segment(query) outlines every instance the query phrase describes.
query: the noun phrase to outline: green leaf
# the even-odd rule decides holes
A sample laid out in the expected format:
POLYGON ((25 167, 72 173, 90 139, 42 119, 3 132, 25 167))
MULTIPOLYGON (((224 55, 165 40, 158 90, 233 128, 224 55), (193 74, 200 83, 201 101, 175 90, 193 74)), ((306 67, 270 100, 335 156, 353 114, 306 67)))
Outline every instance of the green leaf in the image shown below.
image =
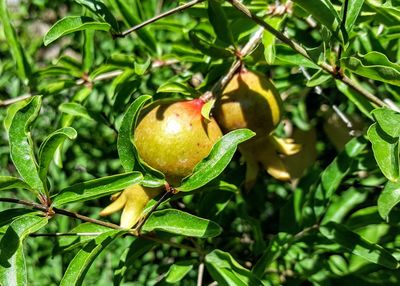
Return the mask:
POLYGON ((239 129, 232 131, 225 135, 215 143, 208 156, 196 165, 192 174, 184 179, 181 185, 177 188, 179 191, 186 192, 200 188, 218 176, 224 170, 231 160, 239 144, 253 137, 255 133, 248 129, 239 129))
POLYGON ((358 205, 365 201, 367 197, 367 193, 365 191, 361 191, 354 188, 349 188, 349 189, 340 194, 340 196, 334 197, 323 218, 321 224, 324 224, 330 221, 333 221, 338 223, 342 222, 346 215, 351 211, 358 205))
POLYGON ((23 251, 23 241, 28 235, 40 229, 46 225, 48 221, 47 217, 32 215, 34 214, 29 214, 22 216, 15 220, 10 224, 0 242, 0 285, 28 285, 27 278, 27 273, 24 254, 23 251))
POLYGON ((224 42, 229 45, 233 45, 234 43, 232 33, 229 27, 228 21, 225 14, 220 2, 216 0, 208 0, 208 18, 213 28, 218 40, 220 40, 224 42))
MULTIPOLYGON (((264 48, 264 55, 266 62, 270 65, 274 63, 276 54, 275 47, 276 37, 272 34, 266 31, 264 31, 262 39, 262 41, 264 48)), ((272 27, 277 30, 279 30, 280 25, 283 19, 283 17, 271 17, 266 19, 266 22, 272 27)))
POLYGON ((0 222, 0 227, 2 227, 11 223, 17 219, 18 218, 25 215, 35 213, 33 212, 38 212, 31 209, 23 208, 15 208, 11 209, 8 209, 0 212, 1 221, 0 222))
POLYGON ((210 42, 209 41, 210 36, 205 34, 203 31, 199 30, 191 30, 189 33, 189 37, 191 42, 193 46, 204 54, 214 58, 226 58, 233 57, 233 54, 234 55, 232 51, 214 44, 210 42))
POLYGON ((137 98, 128 108, 123 117, 118 134, 117 145, 118 154, 122 165, 125 171, 128 172, 133 170, 135 165, 135 161, 136 153, 135 148, 131 140, 132 136, 132 132, 134 128, 141 109, 147 101, 148 102, 152 97, 148 95, 144 95, 137 98))
POLYGON ((70 115, 82 117, 89 120, 93 121, 94 120, 86 108, 82 105, 78 103, 74 102, 69 102, 65 103, 62 103, 59 107, 59 109, 60 111, 70 115))
POLYGON ((386 250, 378 244, 374 244, 369 242, 359 235, 351 231, 346 227, 340 224, 333 222, 328 222, 330 223, 320 226, 320 233, 330 240, 335 242, 353 254, 361 257, 373 263, 378 264, 390 269, 395 269, 398 267, 398 263, 396 259, 386 250))
POLYGON ((385 186, 383 191, 379 196, 377 204, 379 213, 381 217, 387 221, 389 220, 389 215, 391 211, 400 201, 400 182, 394 182, 388 181, 385 186))
POLYGON ((28 189, 29 191, 30 187, 25 182, 18 178, 9 176, 0 176, 0 190, 15 189, 17 188, 28 189))
POLYGON ((226 286, 234 285, 237 286, 246 286, 250 285, 254 286, 263 285, 261 281, 251 272, 247 269, 243 267, 228 253, 217 249, 206 255, 205 259, 205 263, 208 271, 212 277, 219 284, 217 285, 226 286))
POLYGON ((48 170, 50 163, 53 159, 55 153, 58 147, 63 144, 66 139, 70 139, 72 140, 76 138, 77 134, 76 130, 70 127, 66 127, 57 130, 46 137, 46 138, 41 145, 39 149, 39 176, 42 181, 45 188, 47 189, 47 176, 48 170))
POLYGON ((0 0, 0 18, 2 25, 6 41, 10 47, 12 55, 16 63, 17 68, 18 76, 23 80, 29 79, 31 75, 31 68, 23 48, 20 43, 20 42, 12 25, 11 19, 9 17, 7 10, 7 0, 0 0))
POLYGON ((77 253, 70 263, 60 283, 60 286, 68 286, 72 285, 77 286, 82 285, 84 279, 87 272, 92 264, 99 254, 117 238, 121 235, 127 231, 121 230, 113 230, 99 235, 96 239, 92 240, 77 253))
POLYGON ((349 0, 348 3, 348 7, 347 16, 345 24, 345 28, 348 34, 351 31, 361 11, 365 0, 349 0))
POLYGON ((82 60, 83 72, 87 74, 89 73, 92 68, 94 61, 95 54, 94 39, 94 30, 85 29, 84 34, 84 41, 82 55, 82 60))
POLYGON ((97 22, 93 19, 89 17, 81 16, 68 16, 56 22, 45 35, 43 41, 45 46, 49 45, 49 44, 58 39, 64 36, 78 31, 89 30, 96 30, 109 31, 111 27, 108 23, 97 22))
POLYGON ((151 64, 151 57, 148 57, 146 61, 142 63, 135 61, 134 67, 135 73, 139 75, 143 75, 150 66, 151 64))
POLYGON ((318 86, 331 79, 332 79, 332 76, 329 74, 327 74, 321 69, 312 75, 312 77, 307 81, 306 85, 309 87, 313 87, 318 86))
POLYGON ((216 100, 215 98, 211 98, 213 99, 207 101, 203 106, 201 110, 201 115, 205 118, 210 121, 211 119, 210 117, 211 111, 214 106, 216 100))
POLYGON ((393 137, 400 137, 400 113, 397 112, 391 109, 385 108, 380 108, 372 111, 372 114, 377 123, 382 130, 390 136, 393 137))
POLYGON ((314 63, 310 60, 293 51, 291 48, 285 45, 280 44, 276 44, 275 46, 276 52, 276 56, 274 64, 279 66, 282 65, 296 66, 297 67, 302 66, 307 68, 311 68, 319 70, 321 68, 316 64, 314 63))
POLYGON ((186 261, 181 261, 177 262, 172 265, 171 266, 169 270, 165 276, 166 277, 165 281, 171 284, 175 283, 179 283, 188 273, 193 267, 194 261, 190 260, 186 261))
POLYGON ((112 28, 114 32, 118 32, 119 30, 117 21, 109 9, 101 1, 97 0, 75 0, 77 3, 85 7, 96 15, 101 19, 108 23, 112 28))
POLYGON ((353 102, 362 113, 369 118, 372 118, 371 113, 371 112, 374 108, 374 106, 371 102, 354 90, 347 85, 342 82, 338 80, 336 80, 336 85, 339 91, 345 95, 351 102, 353 102))
POLYGON ((30 98, 27 98, 27 99, 17 102, 9 106, 7 109, 6 117, 4 119, 4 127, 8 133, 13 119, 17 111, 21 109, 25 106, 30 102, 30 98))
POLYGON ((337 36, 337 30, 341 21, 341 20, 337 12, 329 0, 316 0, 312 1, 306 0, 294 0, 293 2, 299 5, 311 15, 320 23, 328 28, 333 34, 337 36))
POLYGON ((385 176, 387 178, 392 181, 397 181, 399 178, 399 138, 394 138, 385 133, 376 122, 370 126, 367 133, 368 137, 372 144, 372 148, 374 155, 376 161, 380 169, 385 176))
POLYGON ((157 93, 179 93, 185 95, 194 95, 196 94, 196 90, 186 84, 185 84, 178 82, 167 82, 163 84, 157 89, 157 93))
POLYGON ((359 57, 360 58, 350 57, 346 57, 341 59, 341 63, 344 67, 348 69, 354 73, 370 79, 384 82, 398 86, 400 86, 400 65, 395 63, 390 62, 386 55, 378 52, 373 51, 359 57))
POLYGON ((198 237, 202 238, 213 237, 218 236, 222 231, 221 227, 216 223, 212 221, 198 217, 182 211, 171 209, 167 209, 165 210, 157 211, 153 212, 143 227, 143 230, 150 232, 150 231, 159 230, 175 234, 192 237, 198 237))
POLYGON ((317 188, 314 198, 314 210, 317 216, 319 216, 326 210, 326 205, 329 201, 340 185, 342 181, 349 172, 358 155, 364 150, 366 146, 366 142, 360 136, 359 138, 355 138, 348 142, 345 146, 345 148, 321 174, 321 184, 317 188))
POLYGON ((11 158, 17 170, 26 183, 32 188, 34 192, 43 192, 43 186, 38 173, 36 160, 34 154, 31 137, 30 136, 30 126, 36 118, 39 112, 41 104, 41 96, 36 96, 29 99, 26 105, 16 112, 12 120, 9 132, 9 137, 11 158))
POLYGON ((104 177, 76 184, 72 186, 68 187, 64 189, 54 198, 53 203, 53 207, 58 207, 64 204, 68 203, 91 200, 101 197, 110 195, 124 189, 129 186, 140 183, 143 178, 142 174, 138 172, 131 172, 127 173, 104 177))
POLYGON ((265 250, 263 254, 256 263, 253 268, 252 272, 256 277, 261 278, 272 263, 281 255, 284 250, 285 246, 288 242, 293 237, 286 233, 278 233, 270 242, 267 249, 265 250))

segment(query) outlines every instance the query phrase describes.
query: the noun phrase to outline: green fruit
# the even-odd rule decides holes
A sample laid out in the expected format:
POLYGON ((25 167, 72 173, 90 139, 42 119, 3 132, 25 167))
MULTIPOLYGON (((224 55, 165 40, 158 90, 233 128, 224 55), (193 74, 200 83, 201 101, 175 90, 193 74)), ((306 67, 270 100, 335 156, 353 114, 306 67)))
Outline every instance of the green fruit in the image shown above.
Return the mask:
POLYGON ((166 177, 167 181, 173 185, 179 184, 182 179, 192 173, 194 166, 208 155, 213 145, 222 135, 220 128, 214 119, 207 120, 201 116, 201 109, 204 104, 203 100, 195 99, 188 101, 156 101, 144 110, 138 123, 135 129, 133 138, 134 144, 141 159, 151 167, 163 173, 166 177))
POLYGON ((282 101, 278 92, 270 80, 260 73, 243 69, 233 77, 224 90, 221 99, 216 103, 215 112, 215 116, 219 124, 225 133, 240 128, 248 128, 262 136, 271 133, 280 122, 282 113, 282 101))

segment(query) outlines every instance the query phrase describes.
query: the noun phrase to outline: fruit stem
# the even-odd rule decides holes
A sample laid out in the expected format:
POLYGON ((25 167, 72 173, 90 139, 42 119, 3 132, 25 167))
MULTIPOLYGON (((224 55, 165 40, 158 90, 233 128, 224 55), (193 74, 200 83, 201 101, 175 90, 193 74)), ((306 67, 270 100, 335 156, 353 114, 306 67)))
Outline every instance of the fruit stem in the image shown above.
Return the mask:
POLYGON ((222 94, 222 92, 225 88, 236 72, 242 67, 243 63, 242 59, 246 56, 250 54, 256 46, 257 46, 261 39, 263 34, 264 28, 261 27, 256 31, 246 44, 241 50, 237 52, 238 56, 237 58, 231 66, 229 70, 226 75, 222 77, 215 83, 211 89, 198 98, 205 102, 215 99, 222 94))

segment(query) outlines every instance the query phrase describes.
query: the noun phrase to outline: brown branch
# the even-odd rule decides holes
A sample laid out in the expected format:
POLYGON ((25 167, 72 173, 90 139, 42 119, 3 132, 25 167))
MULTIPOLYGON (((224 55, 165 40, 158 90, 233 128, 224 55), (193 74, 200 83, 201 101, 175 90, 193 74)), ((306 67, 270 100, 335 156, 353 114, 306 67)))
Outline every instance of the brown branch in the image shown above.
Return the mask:
POLYGON ((206 1, 204 0, 193 0, 191 1, 186 3, 182 5, 165 12, 145 21, 135 26, 134 26, 127 30, 119 34, 116 34, 115 37, 124 37, 129 34, 133 32, 142 28, 147 25, 157 21, 172 14, 182 11, 193 6, 197 4, 206 1))
POLYGON ((12 104, 26 99, 32 97, 32 95, 30 94, 25 94, 27 95, 22 95, 17 97, 4 100, 0 100, 0 107, 3 107, 8 106, 12 104))
MULTIPOLYGON (((58 215, 56 214, 62 215, 99 225, 114 229, 123 229, 118 225, 111 223, 109 223, 95 219, 66 210, 65 209, 53 208, 38 204, 34 202, 23 200, 11 198, 0 198, 0 202, 6 202, 24 205, 43 212, 47 215, 58 215)), ((189 251, 198 253, 201 255, 205 254, 203 250, 182 244, 171 241, 167 241, 156 237, 150 234, 141 234, 140 238, 157 242, 161 244, 166 244, 178 248, 185 249, 189 251)), ((31 234, 31 236, 55 236, 68 235, 63 233, 58 235, 52 234, 31 234)), ((127 234, 139 237, 139 236, 132 232, 127 233, 127 234)), ((69 234, 72 235, 78 235, 76 234, 69 234)))
MULTIPOLYGON (((286 44, 290 47, 295 51, 310 61, 314 62, 308 54, 306 50, 301 46, 287 37, 282 33, 271 26, 267 23, 261 18, 251 13, 247 7, 237 0, 228 0, 232 5, 234 7, 249 18, 269 32, 275 36, 281 41, 286 44)), ((324 62, 320 63, 315 63, 326 72, 330 74, 335 78, 343 82, 366 98, 380 107, 387 106, 383 101, 371 93, 360 86, 340 71, 336 71, 332 66, 324 62)))

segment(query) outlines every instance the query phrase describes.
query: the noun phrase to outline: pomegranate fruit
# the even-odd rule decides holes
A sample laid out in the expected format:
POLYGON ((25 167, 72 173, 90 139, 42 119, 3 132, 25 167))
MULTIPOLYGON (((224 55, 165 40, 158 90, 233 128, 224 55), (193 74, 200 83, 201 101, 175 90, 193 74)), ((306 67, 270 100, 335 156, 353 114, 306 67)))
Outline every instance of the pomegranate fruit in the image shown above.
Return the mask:
POLYGON ((239 73, 235 74, 224 90, 221 99, 216 103, 215 110, 215 116, 219 124, 225 133, 240 128, 247 128, 257 133, 256 137, 268 134, 275 129, 281 120, 282 110, 282 101, 280 96, 273 83, 260 73, 242 69, 239 73))
POLYGON ((201 115, 201 110, 204 104, 203 100, 197 99, 186 101, 157 101, 144 109, 134 132, 133 139, 134 144, 141 159, 151 167, 161 172, 165 175, 168 182, 173 186, 179 184, 182 179, 191 174, 194 167, 203 159, 208 155, 213 145, 223 135, 215 119, 207 120, 201 115))
POLYGON ((221 99, 217 101, 215 108, 215 116, 219 124, 225 133, 240 128, 247 128, 257 133, 256 136, 240 145, 239 149, 243 157, 246 164, 246 171, 245 188, 249 190, 254 186, 259 170, 259 164, 261 163, 266 171, 276 179, 285 181, 291 179, 290 175, 283 161, 283 156, 290 156, 297 153, 300 149, 299 145, 289 138, 277 138, 271 134, 277 126, 281 120, 282 112, 282 101, 278 92, 270 80, 260 73, 247 70, 242 68, 231 80, 223 91, 221 99))

